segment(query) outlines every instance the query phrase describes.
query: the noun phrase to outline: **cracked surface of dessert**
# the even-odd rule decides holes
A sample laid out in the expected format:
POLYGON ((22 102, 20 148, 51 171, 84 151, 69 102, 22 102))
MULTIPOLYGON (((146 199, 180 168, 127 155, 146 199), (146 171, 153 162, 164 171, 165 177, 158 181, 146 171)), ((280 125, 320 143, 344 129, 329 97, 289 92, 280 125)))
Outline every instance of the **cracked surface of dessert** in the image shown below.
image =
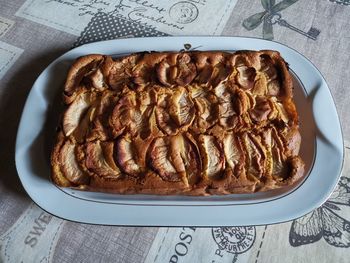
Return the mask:
POLYGON ((119 58, 102 55, 89 55, 78 58, 69 70, 62 97, 66 106, 60 123, 56 142, 51 155, 52 177, 55 184, 65 187, 75 187, 86 190, 130 194, 137 193, 171 195, 175 194, 196 195, 207 195, 257 192, 289 186, 304 176, 304 163, 298 154, 301 141, 298 124, 298 116, 293 99, 293 87, 287 64, 277 51, 264 50, 260 51, 239 51, 232 53, 209 51, 139 53, 119 58))

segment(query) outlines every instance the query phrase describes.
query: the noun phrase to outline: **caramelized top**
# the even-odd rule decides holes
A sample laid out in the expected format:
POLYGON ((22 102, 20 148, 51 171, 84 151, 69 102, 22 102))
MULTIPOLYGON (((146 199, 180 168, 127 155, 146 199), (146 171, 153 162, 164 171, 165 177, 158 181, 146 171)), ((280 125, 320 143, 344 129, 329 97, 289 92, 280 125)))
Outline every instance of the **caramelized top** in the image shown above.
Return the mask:
POLYGON ((64 101, 67 105, 62 121, 57 143, 52 154, 53 180, 59 186, 78 186, 85 189, 123 193, 184 194, 198 195, 249 192, 271 189, 292 184, 303 175, 303 163, 298 155, 300 142, 298 127, 298 118, 292 96, 292 84, 287 65, 276 51, 241 51, 235 53, 213 52, 141 53, 115 59, 101 55, 90 55, 79 58, 70 69, 64 89, 64 101))

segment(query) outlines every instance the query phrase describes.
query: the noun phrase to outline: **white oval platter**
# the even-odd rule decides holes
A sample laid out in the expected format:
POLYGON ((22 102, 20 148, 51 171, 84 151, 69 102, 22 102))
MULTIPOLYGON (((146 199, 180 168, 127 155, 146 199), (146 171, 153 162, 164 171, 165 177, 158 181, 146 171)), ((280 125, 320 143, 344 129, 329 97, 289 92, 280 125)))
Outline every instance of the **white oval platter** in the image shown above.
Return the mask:
POLYGON ((338 115, 328 86, 321 74, 313 64, 298 52, 284 45, 275 42, 252 38, 236 37, 155 37, 112 40, 88 44, 71 50, 54 61, 43 71, 34 84, 25 104, 18 131, 16 145, 16 166, 21 181, 25 189, 34 202, 51 214, 73 221, 96 224, 117 225, 160 226, 240 226, 270 224, 286 221, 299 217, 320 206, 330 195, 338 182, 344 157, 343 140, 338 115), (67 71, 72 62, 79 56, 95 53, 117 56, 144 51, 178 51, 184 48, 184 44, 190 44, 195 50, 221 50, 225 51, 270 49, 279 51, 283 57, 289 64, 294 81, 294 96, 300 119, 300 127, 302 139, 301 155, 305 162, 307 174, 303 180, 293 187, 260 193, 204 197, 137 195, 121 195, 79 191, 68 188, 60 188, 51 183, 49 157, 55 133, 54 127, 58 122, 60 107, 60 96, 67 71))

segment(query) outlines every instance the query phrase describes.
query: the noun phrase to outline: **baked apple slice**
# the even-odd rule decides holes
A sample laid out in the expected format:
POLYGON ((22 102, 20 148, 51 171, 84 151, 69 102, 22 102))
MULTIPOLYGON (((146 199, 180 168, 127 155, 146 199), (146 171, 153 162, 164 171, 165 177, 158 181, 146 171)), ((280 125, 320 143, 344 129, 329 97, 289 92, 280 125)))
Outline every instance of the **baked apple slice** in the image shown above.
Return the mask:
POLYGON ((219 179, 223 174, 222 174, 225 168, 225 159, 224 152, 222 148, 222 144, 214 136, 206 135, 199 135, 197 140, 197 144, 199 148, 201 157, 203 162, 202 171, 203 177, 211 180, 215 179, 219 179))
POLYGON ((153 114, 154 108, 156 101, 156 91, 151 91, 149 92, 145 91, 138 93, 133 92, 135 91, 130 91, 125 94, 123 94, 121 99, 117 103, 113 110, 112 114, 110 117, 110 125, 112 126, 114 135, 116 137, 123 133, 125 131, 129 133, 134 137, 139 135, 143 138, 147 138, 154 130, 155 127, 153 127, 151 118, 153 114))
POLYGON ((265 161, 266 163, 266 150, 261 142, 261 138, 259 136, 248 133, 243 133, 242 138, 243 146, 245 150, 245 162, 246 160, 245 166, 247 178, 253 181, 259 181, 261 177, 265 176, 266 174, 265 161))
POLYGON ((165 91, 161 92, 158 97, 156 111, 155 109, 156 118, 158 126, 165 134, 172 135, 176 134, 182 130, 186 130, 191 124, 195 116, 195 109, 194 104, 189 95, 186 89, 182 87, 178 87, 175 91, 171 92, 165 91))
POLYGON ((129 135, 124 135, 119 137, 116 141, 115 145, 116 149, 116 160, 121 170, 126 173, 133 176, 137 176, 146 171, 147 170, 146 159, 146 154, 149 146, 152 140, 152 138, 147 139, 143 139, 139 137, 135 137, 133 138, 129 135))
POLYGON ((80 165, 78 161, 77 154, 77 147, 75 143, 68 139, 68 140, 65 139, 63 134, 61 134, 58 141, 55 146, 54 151, 52 155, 51 161, 54 172, 54 179, 60 181, 62 186, 83 185, 88 183, 90 178, 80 165))
POLYGON ((154 140, 150 148, 149 154, 150 164, 163 180, 168 181, 183 181, 187 186, 195 183, 198 181, 201 166, 197 150, 191 139, 190 139, 185 135, 178 134, 180 135, 173 136, 161 137, 154 140))
POLYGON ((218 100, 218 108, 219 116, 218 123, 227 130, 230 130, 236 127, 239 123, 239 113, 236 104, 239 102, 235 102, 238 100, 236 93, 237 88, 233 86, 227 86, 223 84, 218 85, 214 90, 216 96, 218 100))
POLYGON ((115 163, 114 158, 114 142, 102 142, 97 140, 95 141, 86 143, 85 147, 85 166, 91 173, 104 178, 108 178, 115 179, 121 176, 122 174, 120 170, 115 163))
POLYGON ((203 133, 205 132, 216 123, 219 116, 219 106, 217 97, 211 92, 205 90, 201 87, 197 86, 193 86, 190 91, 190 95, 194 103, 196 111, 195 118, 191 127, 191 129, 197 133, 203 133))
POLYGON ((69 136, 77 129, 82 122, 82 119, 86 116, 88 120, 92 120, 93 111, 88 109, 94 104, 96 98, 97 97, 93 94, 85 92, 77 96, 77 98, 70 104, 68 108, 65 112, 63 118, 62 126, 64 134, 68 137, 69 136))
POLYGON ((244 149, 243 149, 241 141, 238 135, 233 133, 229 133, 224 137, 223 141, 223 145, 226 163, 229 169, 230 168, 232 172, 232 174, 233 174, 238 177, 241 173, 241 171, 244 166, 245 160, 244 149))

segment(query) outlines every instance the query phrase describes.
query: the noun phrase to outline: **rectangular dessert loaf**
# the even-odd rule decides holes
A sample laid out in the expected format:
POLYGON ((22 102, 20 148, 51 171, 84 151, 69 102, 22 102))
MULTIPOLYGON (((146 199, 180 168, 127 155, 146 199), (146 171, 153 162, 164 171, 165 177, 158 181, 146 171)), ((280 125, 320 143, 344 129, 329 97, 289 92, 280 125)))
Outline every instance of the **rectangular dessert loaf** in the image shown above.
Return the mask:
POLYGON ((139 193, 168 195, 172 194, 203 195, 258 192, 288 186, 299 180, 304 175, 304 164, 299 155, 300 137, 298 126, 298 116, 293 99, 293 87, 287 64, 277 51, 239 51, 234 53, 218 52, 163 52, 139 53, 120 58, 94 54, 78 58, 69 70, 63 92, 63 96, 66 107, 59 125, 57 140, 51 155, 52 177, 55 184, 64 187, 76 187, 80 189, 127 194, 139 193))

